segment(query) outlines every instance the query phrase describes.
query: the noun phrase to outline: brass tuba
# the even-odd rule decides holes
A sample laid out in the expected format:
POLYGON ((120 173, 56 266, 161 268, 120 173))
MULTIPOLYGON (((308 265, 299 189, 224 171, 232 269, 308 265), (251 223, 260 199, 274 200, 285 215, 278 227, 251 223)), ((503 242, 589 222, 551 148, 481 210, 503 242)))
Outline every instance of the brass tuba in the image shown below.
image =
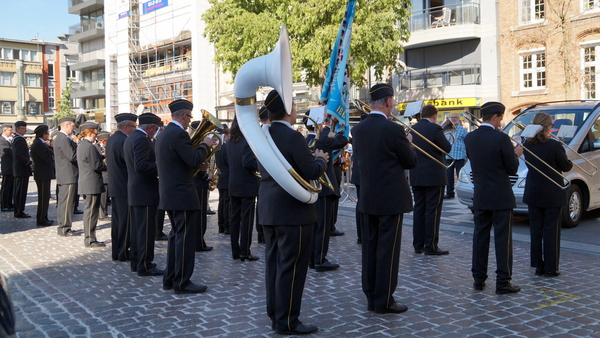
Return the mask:
MULTIPOLYGON (((219 120, 207 111, 201 108, 201 111, 203 118, 202 120, 196 129, 191 139, 192 144, 195 149, 197 149, 204 139, 206 137, 216 129, 220 128, 222 124, 219 120)), ((222 142, 222 138, 215 134, 213 135, 218 138, 219 142, 209 150, 206 156, 205 163, 210 162, 215 153, 221 148, 222 142)), ((195 176, 201 170, 197 169, 194 174, 195 176)))

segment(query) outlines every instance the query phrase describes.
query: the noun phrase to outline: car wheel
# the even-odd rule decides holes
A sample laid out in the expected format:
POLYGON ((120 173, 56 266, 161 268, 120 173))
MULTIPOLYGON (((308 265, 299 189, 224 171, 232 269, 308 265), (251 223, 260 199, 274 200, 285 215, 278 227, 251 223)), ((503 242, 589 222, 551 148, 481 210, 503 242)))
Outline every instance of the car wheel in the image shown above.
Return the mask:
POLYGON ((581 219, 583 212, 583 196, 580 189, 578 185, 571 185, 568 192, 567 201, 567 206, 563 213, 563 221, 562 228, 572 228, 576 227, 579 223, 581 219))

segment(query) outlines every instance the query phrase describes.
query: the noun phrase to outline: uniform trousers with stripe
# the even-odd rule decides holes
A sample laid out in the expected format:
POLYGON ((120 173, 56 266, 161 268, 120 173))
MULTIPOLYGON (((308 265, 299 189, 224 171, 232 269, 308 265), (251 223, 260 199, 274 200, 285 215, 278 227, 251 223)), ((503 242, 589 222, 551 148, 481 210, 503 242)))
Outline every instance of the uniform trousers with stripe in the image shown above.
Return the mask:
POLYGON ((255 197, 238 197, 230 196, 230 203, 231 212, 230 219, 230 236, 232 252, 232 257, 235 259, 241 256, 244 257, 250 256, 251 253, 250 248, 251 245, 255 213, 255 197))
POLYGON ((171 223, 171 230, 168 236, 167 263, 166 269, 163 278, 163 287, 169 288, 173 286, 173 289, 178 291, 186 288, 191 283, 190 279, 194 270, 196 232, 198 227, 196 226, 199 210, 166 210, 171 223))
POLYGON ((157 209, 156 224, 156 229, 155 233, 157 237, 156 236, 157 240, 162 233, 163 235, 164 223, 166 211, 161 209, 157 209))
POLYGON ((368 308, 377 311, 382 311, 393 305, 395 301, 393 295, 397 285, 398 278, 399 260, 401 245, 403 214, 393 215, 371 215, 367 214, 361 230, 362 240, 362 288, 367 298, 368 308))
POLYGON ((14 178, 12 174, 6 174, 2 175, 1 198, 2 198, 1 203, 1 209, 13 208, 14 206, 13 202, 14 186, 14 178))
POLYGON ((73 208, 74 210, 75 199, 77 195, 77 184, 60 184, 56 186, 58 190, 57 199, 57 209, 58 231, 57 229, 59 235, 64 235, 71 230, 72 224, 73 208))
POLYGON ((358 209, 358 197, 360 194, 360 185, 355 185, 356 189, 356 193, 357 199, 355 211, 355 218, 357 234, 357 239, 362 242, 361 230, 362 226, 362 225, 365 221, 366 223, 364 214, 358 209))
POLYGON ((208 200, 209 192, 207 188, 201 188, 195 187, 200 201, 201 208, 197 214, 197 218, 196 227, 197 225, 196 233, 195 250, 200 251, 204 250, 207 246, 204 238, 207 228, 207 220, 208 200))
POLYGON ((96 227, 98 222, 100 205, 100 194, 84 194, 85 199, 84 208, 83 220, 84 226, 84 243, 87 247, 92 243, 97 241, 96 234, 96 227))
POLYGON ((422 249, 426 252, 433 252, 438 249, 440 222, 444 192, 444 186, 412 186, 414 201, 413 226, 413 246, 416 251, 422 249))
POLYGON ((25 207, 28 187, 29 180, 29 176, 14 176, 14 215, 15 217, 23 215, 25 207))
POLYGON ((474 220, 475 226, 473 238, 472 273, 475 282, 483 282, 488 278, 487 271, 491 228, 494 227, 495 251, 497 264, 496 275, 496 287, 499 288, 506 286, 511 279, 513 262, 512 241, 512 219, 513 209, 495 210, 486 210, 474 209, 474 220))
POLYGON ((36 184, 38 193, 38 200, 36 218, 37 224, 42 224, 48 221, 48 214, 50 195, 50 186, 51 180, 35 180, 36 184))
POLYGON ((157 205, 151 206, 130 206, 131 220, 130 228, 131 230, 131 237, 130 241, 131 249, 131 271, 142 273, 147 272, 157 265, 153 263, 154 257, 154 249, 156 226, 156 221, 157 205))
POLYGON ((314 240, 313 255, 311 259, 311 265, 318 265, 323 264, 327 261, 326 257, 328 253, 330 238, 330 234, 332 230, 332 226, 334 219, 333 215, 335 206, 338 200, 337 196, 330 195, 332 196, 322 196, 318 198, 316 204, 317 218, 317 222, 314 228, 314 240))
POLYGON ((218 230, 220 234, 226 231, 224 230, 229 230, 230 225, 230 214, 229 216, 230 205, 229 207, 230 202, 229 189, 219 189, 218 219, 218 230))
POLYGON ((265 238, 265 274, 267 309, 267 313, 276 330, 293 330, 301 323, 298 318, 300 314, 302 298, 311 252, 311 245, 313 233, 313 224, 305 225, 262 225, 265 238))
POLYGON ((129 254, 130 246, 130 221, 129 208, 127 200, 127 197, 111 197, 111 228, 112 250, 112 260, 117 261, 126 261, 130 259, 130 252, 129 254))
POLYGON ((562 215, 562 207, 544 208, 529 206, 530 229, 531 239, 531 266, 545 271, 552 272, 559 271, 560 246, 562 215))

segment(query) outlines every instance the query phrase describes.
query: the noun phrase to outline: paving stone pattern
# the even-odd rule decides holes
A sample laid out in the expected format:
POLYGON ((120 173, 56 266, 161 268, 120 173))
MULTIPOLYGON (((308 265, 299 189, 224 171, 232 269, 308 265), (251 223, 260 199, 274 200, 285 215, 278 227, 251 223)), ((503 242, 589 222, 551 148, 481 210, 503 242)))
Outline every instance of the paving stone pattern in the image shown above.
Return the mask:
MULTIPOLYGON (((107 248, 94 249, 84 248, 83 237, 57 237, 55 227, 35 228, 35 219, 15 219, 7 212, 0 214, 0 269, 7 278, 16 313, 18 337, 273 337, 265 307, 264 246, 256 243, 256 234, 252 246, 253 253, 261 257, 260 261, 244 262, 231 259, 229 237, 217 233, 217 216, 210 216, 206 240, 215 250, 197 254, 193 281, 208 285, 208 292, 197 295, 175 295, 170 291, 162 291, 162 277, 139 277, 130 271, 128 263, 110 261, 110 220, 99 222, 98 239, 107 242, 107 248)), ((329 260, 341 264, 340 270, 322 273, 309 270, 303 301, 301 321, 320 327, 317 337, 600 337, 600 254, 567 249, 562 251, 561 268, 563 274, 556 278, 537 277, 529 266, 529 242, 514 242, 514 282, 523 288, 520 294, 499 296, 494 294, 495 260, 492 248, 488 286, 483 292, 473 291, 470 271, 472 234, 452 230, 453 225, 473 228, 471 222, 457 222, 445 212, 439 247, 450 250, 450 255, 438 257, 415 254, 412 249, 412 216, 405 217, 402 242, 400 276, 395 296, 398 301, 408 305, 409 311, 403 314, 377 314, 367 311, 365 298, 361 288, 360 246, 356 244, 353 203, 346 202, 341 208, 337 228, 347 233, 343 237, 332 237, 329 260)), ((164 269, 166 256, 166 242, 157 242, 155 262, 164 269)), ((36 204, 35 184, 31 181, 26 212, 35 216, 36 204)), ((74 215, 74 229, 83 229, 82 215, 74 215)), ((216 211, 218 195, 214 191, 209 202, 216 211)), ((455 213, 456 202, 445 202, 445 208, 455 213)), ((55 219, 55 200, 51 200, 51 219, 55 219)))

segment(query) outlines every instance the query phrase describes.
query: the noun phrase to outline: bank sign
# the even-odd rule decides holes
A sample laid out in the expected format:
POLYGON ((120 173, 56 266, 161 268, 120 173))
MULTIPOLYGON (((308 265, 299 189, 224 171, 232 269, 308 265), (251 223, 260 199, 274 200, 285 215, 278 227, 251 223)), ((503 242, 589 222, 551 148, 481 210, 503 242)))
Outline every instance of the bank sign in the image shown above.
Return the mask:
POLYGON ((167 6, 168 6, 168 0, 152 0, 147 2, 143 3, 143 14, 146 14, 167 6))
MULTIPOLYGON (((424 105, 432 104, 439 109, 457 108, 472 107, 478 107, 482 105, 482 98, 463 98, 447 99, 425 100, 423 104, 424 105)), ((406 105, 412 102, 404 102, 398 104, 398 110, 403 112, 406 108, 406 105)))

